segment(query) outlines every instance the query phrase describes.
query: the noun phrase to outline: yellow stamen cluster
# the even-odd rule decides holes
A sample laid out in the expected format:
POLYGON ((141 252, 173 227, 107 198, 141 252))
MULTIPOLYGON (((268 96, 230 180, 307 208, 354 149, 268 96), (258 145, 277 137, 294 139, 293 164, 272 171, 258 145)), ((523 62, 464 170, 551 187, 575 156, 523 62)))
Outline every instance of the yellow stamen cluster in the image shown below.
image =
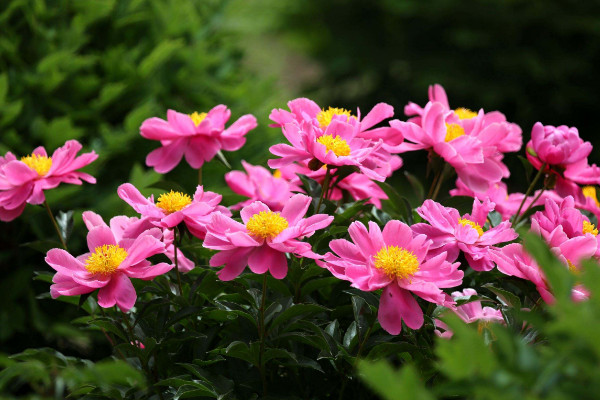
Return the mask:
POLYGON ((467 108, 461 108, 454 109, 454 113, 458 116, 458 118, 462 120, 465 119, 470 119, 475 117, 479 114, 467 108))
POLYGON ((128 254, 126 250, 117 245, 103 245, 95 248, 93 253, 85 260, 85 269, 92 274, 100 273, 98 274, 108 275, 112 274, 120 265, 124 261, 128 254))
POLYGON ((460 125, 456 124, 450 124, 446 123, 446 130, 447 130, 445 138, 445 142, 449 142, 461 136, 465 135, 465 131, 464 130, 460 125))
POLYGON ((600 203, 597 198, 596 193, 596 188, 593 186, 584 186, 582 189, 583 194, 586 198, 590 198, 594 200, 597 207, 600 208, 600 203))
POLYGON ((38 173, 39 176, 45 176, 49 171, 52 165, 52 161, 51 157, 44 156, 35 154, 32 154, 21 158, 21 161, 27 165, 31 169, 38 173))
POLYGON ((350 155, 351 151, 350 147, 345 140, 337 136, 328 135, 324 135, 315 140, 319 143, 325 146, 327 151, 331 151, 337 156, 346 156, 350 155))
POLYGON ((374 257, 374 264, 376 268, 382 270, 390 278, 394 278, 403 279, 412 277, 419 270, 419 262, 414 253, 398 246, 384 246, 374 257))
POLYGON ((246 224, 246 228, 249 234, 255 237, 266 239, 275 237, 288 227, 288 221, 278 213, 270 211, 262 211, 257 214, 254 214, 246 224))
POLYGON ((168 214, 170 214, 180 210, 191 204, 192 200, 190 196, 186 194, 179 192, 174 192, 172 189, 169 193, 165 193, 160 195, 157 202, 156 201, 156 206, 164 210, 168 214))
POLYGON ((595 225, 585 220, 583 222, 583 226, 582 230, 584 234, 589 233, 590 233, 595 236, 599 235, 598 234, 598 229, 596 229, 595 225))
POLYGON ((323 109, 316 117, 319 124, 322 129, 325 129, 331 122, 333 117, 341 115, 346 117, 346 123, 352 115, 350 111, 342 108, 329 107, 327 110, 323 109))
POLYGON ((476 230, 480 237, 484 234, 482 227, 478 224, 468 219, 463 219, 465 218, 457 220, 459 223, 464 226, 470 226, 476 230))
POLYGON ((276 169, 273 173, 273 177, 276 178, 281 178, 282 174, 282 172, 278 169, 276 169))
POLYGON ((569 270, 573 273, 575 274, 579 274, 580 272, 580 270, 569 260, 567 260, 569 270))
POLYGON ((189 115, 195 125, 196 126, 200 125, 201 122, 206 118, 207 114, 208 113, 204 113, 192 112, 194 113, 190 114, 189 115))

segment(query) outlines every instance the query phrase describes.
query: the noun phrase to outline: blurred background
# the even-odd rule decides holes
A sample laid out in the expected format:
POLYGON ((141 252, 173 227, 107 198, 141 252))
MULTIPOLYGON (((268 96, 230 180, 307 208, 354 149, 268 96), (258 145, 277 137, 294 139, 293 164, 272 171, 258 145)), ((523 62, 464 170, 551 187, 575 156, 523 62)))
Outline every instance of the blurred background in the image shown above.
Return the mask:
MULTIPOLYGON (((80 214, 85 210, 94 210, 106 218, 132 211, 116 195, 116 187, 126 180, 143 189, 144 194, 156 193, 165 179, 176 182, 192 193, 198 176, 184 162, 165 178, 146 168, 144 158, 157 145, 140 137, 138 128, 144 119, 154 116, 164 118, 169 107, 185 113, 206 111, 217 104, 227 104, 232 111, 231 122, 247 112, 256 115, 260 126, 249 133, 247 145, 239 152, 226 155, 234 169, 239 169, 241 159, 264 164, 269 157, 268 147, 282 138, 279 130, 268 127, 270 110, 298 96, 308 96, 321 105, 367 110, 381 100, 395 106, 397 118, 404 118, 403 107, 409 101, 426 104, 428 84, 439 83, 445 87, 452 107, 503 111, 508 120, 520 124, 526 141, 533 123, 578 126, 581 136, 600 148, 596 114, 600 84, 600 1, 536 0, 433 0, 426 2, 415 0, 296 0, 222 0, 7 0, 0 2, 0 155, 10 151, 21 157, 41 144, 51 152, 70 138, 81 141, 86 151, 95 150, 101 157, 85 170, 98 178, 98 185, 66 186, 46 193, 53 212, 74 210, 75 225, 68 245, 75 253, 83 252, 85 233, 80 214)), ((29 206, 18 220, 0 224, 0 353, 14 353, 29 347, 50 346, 63 352, 93 359, 107 356, 111 351, 91 333, 83 332, 69 323, 80 314, 74 306, 48 299, 48 282, 34 279, 36 271, 50 271, 42 257, 56 235, 42 207, 29 206)), ((215 161, 204 169, 206 188, 224 193, 227 204, 237 199, 225 186, 223 174, 229 169, 215 161)), ((422 177, 426 158, 424 152, 405 155, 405 168, 422 177)), ((525 177, 515 156, 507 161, 514 174, 509 183, 512 190, 524 190, 525 177)), ((600 155, 595 149, 590 161, 600 163, 600 155)))

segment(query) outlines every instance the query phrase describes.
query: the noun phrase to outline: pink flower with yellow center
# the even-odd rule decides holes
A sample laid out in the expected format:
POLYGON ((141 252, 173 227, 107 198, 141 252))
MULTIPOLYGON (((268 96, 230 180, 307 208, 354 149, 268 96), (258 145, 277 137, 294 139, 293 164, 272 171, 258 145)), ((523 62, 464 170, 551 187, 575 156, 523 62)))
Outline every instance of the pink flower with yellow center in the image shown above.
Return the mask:
POLYGON ((173 266, 166 263, 152 265, 146 258, 165 252, 165 246, 161 241, 162 233, 160 229, 154 228, 144 231, 135 238, 122 236, 131 221, 126 217, 116 217, 111 220, 111 227, 98 220, 99 216, 90 213, 85 217, 86 225, 92 226, 87 236, 89 252, 76 257, 62 249, 51 249, 44 260, 56 271, 50 291, 52 297, 78 295, 88 293, 98 289, 98 304, 105 309, 117 305, 123 311, 127 311, 134 306, 137 296, 130 278, 149 280, 170 270, 173 266))
POLYGON ((45 200, 44 190, 52 189, 64 183, 81 185, 83 180, 89 183, 96 183, 95 178, 86 173, 76 171, 91 163, 98 157, 94 151, 77 156, 77 154, 82 148, 81 144, 75 140, 68 140, 65 145, 55 150, 51 157, 42 146, 37 148, 29 155, 18 159, 9 151, 4 157, 0 157, 0 221, 10 221, 22 214, 26 204, 42 204, 45 200))
POLYGON ((402 134, 390 128, 367 129, 394 114, 391 107, 380 102, 361 122, 360 117, 355 117, 347 110, 337 108, 321 109, 309 99, 295 99, 288 104, 292 111, 274 110, 269 117, 276 122, 273 127, 281 127, 284 135, 292 145, 278 144, 271 147, 270 151, 281 159, 269 160, 269 167, 278 169, 295 162, 311 164, 311 169, 316 170, 325 164, 329 167, 354 166, 371 179, 382 181, 386 178, 378 171, 382 164, 389 162, 391 148, 402 141, 402 134), (385 146, 383 137, 394 136, 385 146), (383 133, 392 130, 394 134, 383 133))
POLYGON ((184 156, 189 165, 193 168, 198 169, 206 162, 211 161, 220 150, 233 151, 239 150, 245 143, 245 135, 257 126, 256 118, 250 114, 242 116, 229 127, 224 128, 231 115, 231 111, 224 105, 218 105, 206 113, 195 112, 188 115, 171 110, 167 110, 167 121, 156 117, 145 120, 140 127, 140 134, 147 139, 160 141, 161 146, 149 153, 146 159, 146 164, 154 169, 159 173, 167 173, 176 167, 184 156))
POLYGON ((413 231, 419 234, 423 234, 433 240, 430 248, 432 254, 447 253, 448 261, 453 262, 458 258, 459 252, 463 252, 471 268, 477 271, 489 271, 495 267, 488 252, 496 245, 514 240, 518 236, 511 226, 510 221, 504 221, 497 226, 484 231, 484 227, 489 212, 493 210, 495 205, 487 199, 483 203, 474 198, 472 213, 461 216, 456 209, 444 206, 432 200, 427 200, 417 210, 420 216, 430 224, 419 223, 412 226, 413 231))
POLYGON ((424 323, 423 313, 413 294, 429 302, 453 308, 455 303, 449 295, 440 289, 458 286, 462 283, 463 272, 459 270, 460 263, 448 263, 445 252, 434 256, 428 254, 431 241, 424 235, 414 234, 410 227, 399 221, 393 220, 388 222, 382 231, 376 223, 369 222, 369 230, 360 222, 351 223, 348 231, 352 241, 337 239, 330 242, 331 252, 327 253, 322 260, 316 262, 321 266, 328 269, 334 276, 351 282, 352 286, 364 291, 372 291, 383 289, 379 305, 378 319, 383 329, 394 335, 400 333, 403 320, 410 329, 419 329, 424 323))
POLYGON ((321 256, 312 252, 310 243, 299 241, 305 237, 310 237, 315 231, 329 226, 334 217, 323 214, 316 214, 307 218, 303 218, 311 204, 311 198, 302 194, 297 194, 291 197, 280 212, 274 212, 264 203, 257 201, 252 203, 241 210, 242 224, 220 213, 213 214, 211 222, 207 227, 207 232, 203 247, 220 251, 210 259, 210 265, 214 267, 225 265, 218 273, 219 278, 224 281, 229 281, 240 275, 247 265, 253 273, 263 274, 268 271, 277 279, 281 279, 286 276, 288 268, 287 264, 286 253, 315 259, 321 256))
POLYGON ((198 185, 193 198, 185 193, 172 191, 160 195, 155 204, 153 195, 146 199, 130 182, 119 186, 117 193, 119 197, 130 205, 136 212, 140 213, 142 217, 147 218, 156 226, 164 228, 174 228, 183 221, 191 234, 203 240, 206 232, 205 226, 210 222, 212 213, 221 213, 227 216, 232 214, 226 207, 219 205, 222 196, 214 192, 204 191, 203 186, 198 185))

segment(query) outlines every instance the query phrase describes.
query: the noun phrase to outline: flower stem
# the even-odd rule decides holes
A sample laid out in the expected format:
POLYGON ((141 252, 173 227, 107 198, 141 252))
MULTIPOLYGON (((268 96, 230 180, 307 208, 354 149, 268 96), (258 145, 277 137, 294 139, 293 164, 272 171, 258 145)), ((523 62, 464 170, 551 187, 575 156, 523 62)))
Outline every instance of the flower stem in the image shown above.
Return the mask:
POLYGON ((331 174, 330 171, 329 166, 327 166, 326 173, 324 180, 322 184, 322 190, 321 194, 316 211, 316 213, 319 213, 322 202, 328 191, 331 174))
POLYGON ((202 168, 201 166, 198 170, 198 185, 203 185, 203 177, 202 172, 202 168))
POLYGON ((178 255, 177 239, 178 227, 174 227, 173 231, 174 237, 173 241, 174 251, 174 257, 175 269, 178 283, 179 295, 182 296, 183 294, 181 279, 180 272, 178 266, 178 255))
POLYGON ((445 163, 439 175, 435 188, 431 197, 432 200, 435 200, 440 190, 448 169, 449 169, 449 164, 445 163))
MULTIPOLYGON (((514 226, 519 221, 522 208, 528 197, 533 190, 536 184, 543 174, 547 164, 544 162, 541 166, 538 172, 529 186, 519 207, 516 214, 513 218, 512 225, 514 226)), ((528 208, 531 207, 532 202, 528 208)))
POLYGON ((267 385, 265 373, 264 363, 265 333, 266 332, 265 325, 265 308, 267 292, 267 273, 263 273, 262 292, 262 296, 261 303, 259 311, 259 337, 260 341, 259 362, 259 369, 261 377, 263 389, 263 397, 266 397, 267 393, 267 385))
POLYGON ((61 233, 55 218, 51 210, 47 201, 44 201, 44 206, 53 224, 62 245, 65 250, 68 250, 66 243, 61 233))

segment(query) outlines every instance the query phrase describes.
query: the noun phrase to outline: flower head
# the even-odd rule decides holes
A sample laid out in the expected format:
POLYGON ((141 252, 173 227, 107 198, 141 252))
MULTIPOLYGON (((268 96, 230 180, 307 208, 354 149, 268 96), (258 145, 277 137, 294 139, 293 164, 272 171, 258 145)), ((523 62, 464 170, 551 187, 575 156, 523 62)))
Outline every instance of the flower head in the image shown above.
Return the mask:
POLYGON ((193 168, 200 168, 206 162, 210 161, 220 150, 233 151, 240 149, 245 144, 245 135, 257 126, 256 118, 250 114, 242 116, 229 127, 225 129, 225 124, 229 120, 231 113, 225 105, 218 105, 206 113, 195 112, 189 115, 170 110, 167 111, 167 121, 156 117, 145 120, 140 127, 140 134, 147 139, 160 141, 161 146, 149 153, 146 159, 147 165, 154 168, 158 173, 166 173, 176 167, 184 156, 189 165, 193 168))
POLYGON ((447 261, 445 252, 430 257, 429 248, 432 242, 424 235, 417 235, 406 225, 399 221, 393 220, 388 222, 382 231, 375 223, 369 221, 369 230, 360 222, 355 222, 350 225, 349 232, 351 240, 337 239, 330 242, 331 252, 327 253, 321 261, 316 261, 319 265, 328 269, 335 277, 352 282, 352 286, 364 291, 383 289, 378 316, 381 326, 390 334, 398 334, 401 330, 403 320, 409 328, 418 329, 423 325, 423 313, 412 293, 427 301, 453 308, 455 302, 440 289, 461 285, 463 272, 458 269, 459 263, 452 264, 447 261))
POLYGON ((76 171, 92 162, 98 157, 94 151, 77 156, 82 147, 80 143, 75 140, 68 140, 65 145, 55 150, 51 157, 43 147, 38 147, 29 155, 18 159, 10 152, 0 159, 0 220, 9 221, 19 216, 24 210, 26 203, 35 204, 42 204, 45 200, 44 190, 52 189, 64 183, 81 185, 83 180, 89 183, 96 183, 95 178, 86 173, 76 171))
POLYGON ((123 311, 128 311, 135 303, 137 296, 130 278, 149 280, 170 270, 173 266, 166 263, 152 265, 146 258, 165 252, 165 245, 161 242, 162 232, 157 228, 152 228, 138 232, 135 238, 124 234, 137 224, 139 229, 138 220, 122 216, 113 218, 110 226, 106 225, 100 216, 90 212, 84 214, 84 220, 89 229, 87 240, 89 252, 76 257, 62 249, 51 249, 44 260, 56 271, 50 290, 52 297, 77 295, 91 292, 98 289, 98 304, 102 307, 107 308, 116 305, 123 311))
POLYGON ((130 183, 120 185, 117 191, 119 196, 145 218, 149 219, 154 225, 164 228, 172 228, 183 222, 194 236, 203 239, 206 231, 205 226, 210 222, 211 214, 215 212, 230 216, 231 212, 223 206, 219 205, 222 196, 214 192, 204 191, 203 186, 198 186, 193 198, 185 193, 172 191, 161 195, 155 204, 153 196, 146 198, 130 183))
POLYGON ((310 244, 300 239, 311 236, 316 230, 325 228, 332 222, 333 217, 323 214, 317 214, 307 218, 303 218, 306 213, 311 202, 311 198, 302 194, 297 194, 291 197, 280 212, 274 212, 264 203, 256 201, 245 207, 241 210, 242 224, 220 213, 213 214, 211 221, 207 226, 207 233, 203 245, 208 249, 220 250, 210 259, 210 265, 214 267, 225 265, 218 273, 220 279, 226 281, 236 278, 248 266, 252 272, 259 274, 270 272, 273 277, 281 279, 287 275, 287 264, 286 253, 309 258, 319 258, 320 256, 312 252, 310 244))
POLYGON ((433 255, 444 251, 451 263, 458 258, 459 252, 463 252, 470 266, 476 271, 490 271, 494 266, 489 254, 490 249, 500 243, 512 241, 517 238, 517 234, 511 227, 509 221, 504 221, 497 226, 484 231, 484 227, 488 215, 494 208, 494 204, 487 199, 483 203, 474 198, 472 213, 461 216, 456 209, 443 206, 433 200, 427 200, 416 211, 430 224, 422 223, 413 225, 412 229, 419 234, 423 234, 432 239, 431 250, 433 255))

